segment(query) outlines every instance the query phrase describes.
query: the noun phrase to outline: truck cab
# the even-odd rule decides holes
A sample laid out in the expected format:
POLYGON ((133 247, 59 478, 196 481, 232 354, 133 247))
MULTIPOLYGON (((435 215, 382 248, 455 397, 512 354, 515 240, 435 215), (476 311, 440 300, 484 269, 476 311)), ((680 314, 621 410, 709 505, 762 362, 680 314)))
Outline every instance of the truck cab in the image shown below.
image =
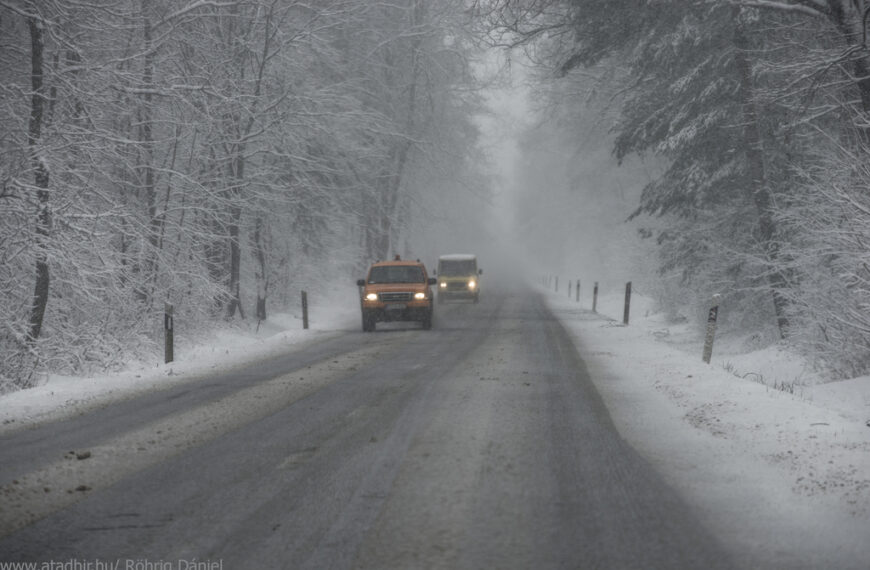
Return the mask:
POLYGON ((398 255, 394 260, 377 262, 371 265, 365 278, 357 281, 361 296, 362 330, 369 333, 375 330, 377 322, 406 321, 419 321, 424 329, 430 329, 432 325, 434 298, 430 287, 436 283, 434 278, 428 276, 425 266, 418 260, 403 260, 398 255))

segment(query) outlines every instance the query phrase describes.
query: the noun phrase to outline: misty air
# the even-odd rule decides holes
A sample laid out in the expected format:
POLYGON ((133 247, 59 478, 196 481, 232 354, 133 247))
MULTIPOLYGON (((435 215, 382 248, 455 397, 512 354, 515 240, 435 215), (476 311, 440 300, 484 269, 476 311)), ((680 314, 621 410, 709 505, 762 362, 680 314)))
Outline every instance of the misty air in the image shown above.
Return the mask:
POLYGON ((642 569, 867 569, 870 550, 870 0, 0 0, 0 569, 232 570, 237 569, 642 569))

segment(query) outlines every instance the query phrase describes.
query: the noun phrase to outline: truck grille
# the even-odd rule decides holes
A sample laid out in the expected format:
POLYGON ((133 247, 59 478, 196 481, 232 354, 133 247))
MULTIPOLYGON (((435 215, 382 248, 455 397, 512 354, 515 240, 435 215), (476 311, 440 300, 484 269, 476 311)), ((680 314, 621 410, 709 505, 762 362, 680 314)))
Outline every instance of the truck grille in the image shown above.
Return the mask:
POLYGON ((380 293, 379 296, 380 301, 385 302, 406 302, 412 299, 412 292, 386 292, 384 293, 380 293))
POLYGON ((466 282, 448 282, 447 287, 447 291, 466 291, 468 288, 466 282))

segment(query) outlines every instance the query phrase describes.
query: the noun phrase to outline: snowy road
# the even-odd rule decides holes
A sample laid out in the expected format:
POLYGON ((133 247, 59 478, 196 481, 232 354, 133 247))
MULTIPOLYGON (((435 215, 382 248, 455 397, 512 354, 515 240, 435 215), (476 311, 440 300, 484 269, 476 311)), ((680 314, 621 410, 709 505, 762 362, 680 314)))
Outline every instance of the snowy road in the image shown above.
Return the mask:
POLYGON ((415 325, 386 325, 369 334, 350 331, 236 373, 207 378, 123 402, 83 416, 0 437, 3 460, 0 470, 0 561, 55 560, 148 561, 176 569, 194 561, 221 563, 223 568, 666 568, 729 567, 728 557, 676 495, 618 435, 568 336, 536 294, 492 294, 479 305, 439 305, 434 330, 421 332, 415 325))

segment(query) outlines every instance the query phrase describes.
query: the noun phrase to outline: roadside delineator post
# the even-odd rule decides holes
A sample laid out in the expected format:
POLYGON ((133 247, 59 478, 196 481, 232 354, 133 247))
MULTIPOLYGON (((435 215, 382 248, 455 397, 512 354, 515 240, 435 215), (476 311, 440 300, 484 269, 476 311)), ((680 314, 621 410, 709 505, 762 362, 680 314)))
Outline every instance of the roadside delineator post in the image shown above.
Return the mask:
POLYGON ((624 314, 623 321, 624 325, 628 325, 629 323, 630 304, 632 283, 630 281, 626 283, 625 290, 624 310, 624 314))
POLYGON ((579 303, 580 299, 580 279, 577 279, 576 284, 576 290, 575 288, 576 295, 575 302, 579 303))
POLYGON ((704 362, 710 364, 714 339, 719 306, 721 298, 721 294, 714 294, 711 302, 711 306, 708 312, 705 341, 702 358, 704 362))
POLYGON ((308 307, 307 292, 303 290, 301 293, 302 313, 303 317, 303 329, 309 329, 308 311, 308 307))
POLYGON ((569 279, 568 297, 570 298, 571 297, 572 289, 572 283, 569 279))
POLYGON ((173 319, 174 310, 173 305, 165 302, 164 315, 164 327, 165 349, 165 363, 173 362, 174 358, 174 317, 173 319))
POLYGON ((598 291, 599 286, 598 285, 598 281, 594 283, 593 293, 592 312, 596 312, 597 303, 598 291))

